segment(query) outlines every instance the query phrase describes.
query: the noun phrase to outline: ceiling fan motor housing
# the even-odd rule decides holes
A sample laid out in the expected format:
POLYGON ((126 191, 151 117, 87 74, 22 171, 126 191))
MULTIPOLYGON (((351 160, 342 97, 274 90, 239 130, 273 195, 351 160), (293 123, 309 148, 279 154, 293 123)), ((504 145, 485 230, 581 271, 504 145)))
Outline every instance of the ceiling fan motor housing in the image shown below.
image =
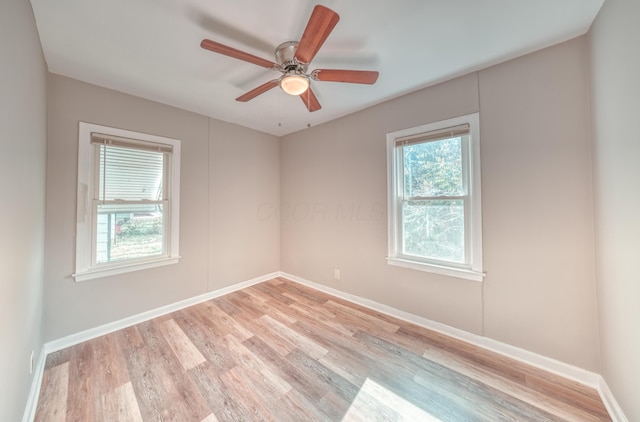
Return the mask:
POLYGON ((281 44, 276 48, 275 53, 276 62, 281 66, 281 70, 288 73, 292 71, 296 73, 306 73, 307 69, 307 64, 298 61, 295 57, 295 53, 299 43, 295 41, 288 41, 281 44))

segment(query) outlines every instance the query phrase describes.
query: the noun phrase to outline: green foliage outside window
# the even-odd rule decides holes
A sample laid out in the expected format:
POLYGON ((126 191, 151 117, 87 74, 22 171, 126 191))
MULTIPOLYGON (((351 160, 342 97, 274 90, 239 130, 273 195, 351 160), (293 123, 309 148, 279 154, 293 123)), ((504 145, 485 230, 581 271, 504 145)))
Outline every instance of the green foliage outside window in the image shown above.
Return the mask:
POLYGON ((404 200, 402 204, 403 238, 403 254, 464 263, 464 200, 455 198, 464 195, 464 188, 462 168, 462 151, 461 147, 462 137, 446 139, 403 146, 404 174, 404 200))

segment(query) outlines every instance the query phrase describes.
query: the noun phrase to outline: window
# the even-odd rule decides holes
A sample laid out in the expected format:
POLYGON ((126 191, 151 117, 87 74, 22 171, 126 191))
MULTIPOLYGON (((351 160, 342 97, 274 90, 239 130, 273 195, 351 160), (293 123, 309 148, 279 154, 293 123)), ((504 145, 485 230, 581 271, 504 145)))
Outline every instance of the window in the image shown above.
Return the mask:
POLYGON ((483 277, 482 268, 482 258, 479 135, 479 118, 478 113, 387 134, 388 166, 389 264, 481 281, 483 277))
POLYGON ((76 282, 178 262, 180 141, 173 139, 80 122, 79 135, 76 253, 76 282))

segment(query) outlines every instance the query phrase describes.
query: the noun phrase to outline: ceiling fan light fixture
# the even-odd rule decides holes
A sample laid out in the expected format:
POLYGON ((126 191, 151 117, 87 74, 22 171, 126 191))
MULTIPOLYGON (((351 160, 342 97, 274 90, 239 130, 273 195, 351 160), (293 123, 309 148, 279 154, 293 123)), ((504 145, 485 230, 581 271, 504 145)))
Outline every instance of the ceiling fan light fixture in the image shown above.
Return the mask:
POLYGON ((306 91, 309 87, 310 82, 307 76, 294 73, 284 75, 280 80, 280 86, 287 94, 296 96, 300 95, 306 91))
POLYGON ((379 76, 377 71, 344 70, 336 69, 317 69, 308 74, 308 67, 339 20, 339 15, 334 11, 322 5, 316 5, 306 25, 300 41, 287 41, 279 45, 275 51, 275 62, 258 57, 251 54, 208 39, 202 39, 201 47, 210 51, 260 66, 281 73, 279 78, 268 81, 236 98, 236 101, 247 102, 278 86, 289 95, 300 97, 309 112, 320 110, 321 106, 313 91, 310 87, 310 80, 321 81, 366 84, 374 84, 379 76))

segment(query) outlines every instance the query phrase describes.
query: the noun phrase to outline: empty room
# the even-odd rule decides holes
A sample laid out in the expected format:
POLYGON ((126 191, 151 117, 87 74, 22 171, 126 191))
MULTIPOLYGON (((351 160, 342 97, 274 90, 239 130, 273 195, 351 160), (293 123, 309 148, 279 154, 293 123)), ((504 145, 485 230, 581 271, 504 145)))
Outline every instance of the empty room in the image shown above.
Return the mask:
POLYGON ((457 0, 187 1, 2 0, 0 7, 0 277, 0 421, 548 421, 640 421, 640 288, 635 255, 640 249, 640 165, 640 137, 632 124, 640 112, 639 2, 635 0, 457 0))

